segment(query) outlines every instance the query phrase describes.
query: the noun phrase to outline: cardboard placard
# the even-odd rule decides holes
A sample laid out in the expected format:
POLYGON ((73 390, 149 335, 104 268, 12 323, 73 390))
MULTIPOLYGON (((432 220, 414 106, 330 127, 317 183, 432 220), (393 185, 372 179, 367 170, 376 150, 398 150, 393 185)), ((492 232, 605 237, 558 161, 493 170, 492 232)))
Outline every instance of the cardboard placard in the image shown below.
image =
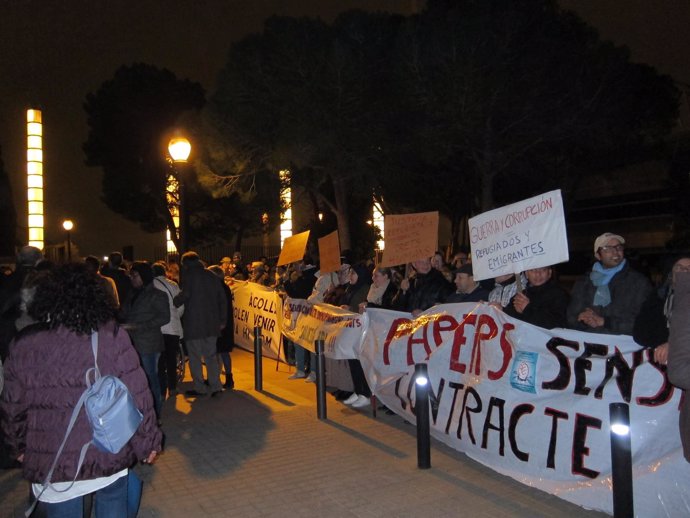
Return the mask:
POLYGON ((304 256, 310 232, 311 231, 306 231, 292 236, 285 239, 277 264, 279 266, 301 261, 304 256))
POLYGON ((339 271, 341 265, 340 254, 339 235, 337 230, 323 237, 318 239, 319 256, 321 273, 329 273, 339 271))
POLYGON ((384 220, 385 234, 385 246, 381 266, 395 266, 430 257, 437 250, 438 240, 439 212, 431 212, 396 215, 387 215, 384 220))

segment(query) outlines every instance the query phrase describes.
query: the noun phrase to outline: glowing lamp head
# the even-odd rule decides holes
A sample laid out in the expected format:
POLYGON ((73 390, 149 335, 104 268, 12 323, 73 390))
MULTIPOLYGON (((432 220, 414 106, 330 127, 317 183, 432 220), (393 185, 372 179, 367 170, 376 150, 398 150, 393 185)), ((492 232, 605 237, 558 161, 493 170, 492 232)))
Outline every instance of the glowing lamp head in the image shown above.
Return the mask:
POLYGON ((610 429, 611 433, 620 436, 628 436, 630 433, 630 422, 629 407, 626 403, 618 402, 610 403, 609 407, 610 421, 610 429))
POLYGON ((182 137, 176 137, 171 139, 168 146, 168 150, 170 155, 174 162, 185 162, 188 160, 191 150, 191 144, 186 138, 182 137))
POLYGON ((611 426, 611 432, 612 432, 617 435, 621 436, 625 436, 629 435, 630 431, 630 427, 627 425, 623 423, 612 423, 611 426))
POLYGON ((427 365, 423 363, 415 364, 415 371, 414 376, 415 382, 418 386, 423 387, 427 385, 429 381, 428 378, 428 372, 427 365))
POLYGON ((72 221, 68 219, 69 220, 64 220, 62 224, 64 230, 69 232, 70 231, 74 228, 74 225, 72 221))

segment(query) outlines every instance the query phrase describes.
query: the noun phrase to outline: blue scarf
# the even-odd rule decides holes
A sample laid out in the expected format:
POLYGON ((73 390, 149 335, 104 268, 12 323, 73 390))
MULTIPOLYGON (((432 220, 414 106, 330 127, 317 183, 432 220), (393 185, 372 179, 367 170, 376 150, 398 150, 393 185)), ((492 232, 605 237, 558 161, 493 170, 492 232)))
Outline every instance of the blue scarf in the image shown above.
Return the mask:
POLYGON ((611 297, 608 285, 613 277, 625 267, 627 260, 624 259, 617 267, 607 269, 602 266, 600 262, 595 263, 590 274, 590 280, 597 289, 594 296, 593 305, 598 306, 605 307, 611 303, 611 297))

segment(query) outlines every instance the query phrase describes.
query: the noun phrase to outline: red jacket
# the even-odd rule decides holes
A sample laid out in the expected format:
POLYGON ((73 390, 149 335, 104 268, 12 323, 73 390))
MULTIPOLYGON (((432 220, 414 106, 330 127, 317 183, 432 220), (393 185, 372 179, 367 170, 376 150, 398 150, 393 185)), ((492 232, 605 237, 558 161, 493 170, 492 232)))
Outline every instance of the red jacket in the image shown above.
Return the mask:
MULTIPOLYGON (((0 415, 3 430, 12 455, 24 454, 23 477, 32 482, 43 482, 63 438, 74 407, 86 387, 85 372, 94 365, 90 336, 77 335, 63 326, 51 331, 41 324, 24 329, 15 339, 5 366, 5 385, 0 404, 0 415)), ((99 329, 98 364, 102 375, 115 375, 126 384, 144 417, 139 429, 126 446, 117 454, 102 452, 94 446, 90 447, 77 480, 86 480, 111 475, 147 457, 151 451, 160 451, 162 434, 157 425, 151 394, 137 355, 126 332, 111 321, 99 329)), ((71 481, 74 477, 81 447, 92 438, 91 429, 83 409, 66 444, 52 478, 52 482, 71 481)))

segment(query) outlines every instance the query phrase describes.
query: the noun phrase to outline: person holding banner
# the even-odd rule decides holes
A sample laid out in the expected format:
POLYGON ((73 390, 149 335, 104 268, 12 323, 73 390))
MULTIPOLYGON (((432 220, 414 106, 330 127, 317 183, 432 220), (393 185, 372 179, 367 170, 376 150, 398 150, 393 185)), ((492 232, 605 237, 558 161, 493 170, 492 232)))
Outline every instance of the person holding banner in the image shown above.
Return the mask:
POLYGON ((362 313, 365 308, 369 307, 387 309, 393 309, 393 300, 398 289, 392 279, 392 273, 391 268, 379 266, 375 268, 372 277, 373 282, 370 287, 365 301, 359 304, 359 312, 362 313))
MULTIPOLYGON (((315 275, 317 269, 311 262, 310 257, 305 257, 296 270, 292 272, 289 281, 285 282, 284 288, 288 296, 295 299, 308 299, 312 292, 317 279, 315 275)), ((307 378, 307 355, 308 351, 295 343, 294 348, 296 371, 287 379, 302 379, 307 378)))
POLYGON ((512 317, 545 329, 562 328, 566 326, 566 312, 569 300, 569 294, 558 285, 552 277, 552 267, 529 269, 525 273, 528 283, 527 287, 521 292, 516 293, 511 302, 504 310, 506 314, 512 317))
POLYGON ((631 268, 625 257, 625 239, 619 235, 607 232, 597 237, 594 244, 594 254, 597 260, 588 276, 577 281, 573 288, 567 314, 568 326, 574 329, 598 333, 632 335, 634 322, 644 302, 652 291, 651 283, 645 276, 631 268))
POLYGON ((454 271, 454 282, 456 287, 456 291, 448 296, 444 302, 449 303, 476 302, 488 301, 489 291, 474 280, 472 264, 467 263, 454 271))
POLYGON ((401 282, 400 290, 396 296, 395 309, 409 312, 416 317, 423 311, 439 303, 442 303, 445 299, 452 291, 452 285, 446 281, 442 273, 431 266, 430 258, 423 258, 412 263, 412 267, 416 273, 412 279, 408 277, 401 282))
MULTIPOLYGON (((489 294, 488 302, 497 309, 502 310, 509 306, 510 302, 518 291, 518 277, 514 274, 511 273, 499 276, 494 279, 494 285, 489 294)), ((520 272, 519 277, 520 283, 523 287, 526 284, 527 280, 524 274, 520 272)))
MULTIPOLYGON (((368 268, 363 264, 356 264, 350 270, 350 281, 341 300, 341 308, 350 310, 355 313, 359 312, 360 303, 365 301, 368 293, 372 278, 368 268)), ((343 402, 356 408, 364 407, 370 404, 371 400, 371 391, 366 380, 360 361, 356 359, 349 359, 348 362, 354 387, 354 393, 343 402)))

